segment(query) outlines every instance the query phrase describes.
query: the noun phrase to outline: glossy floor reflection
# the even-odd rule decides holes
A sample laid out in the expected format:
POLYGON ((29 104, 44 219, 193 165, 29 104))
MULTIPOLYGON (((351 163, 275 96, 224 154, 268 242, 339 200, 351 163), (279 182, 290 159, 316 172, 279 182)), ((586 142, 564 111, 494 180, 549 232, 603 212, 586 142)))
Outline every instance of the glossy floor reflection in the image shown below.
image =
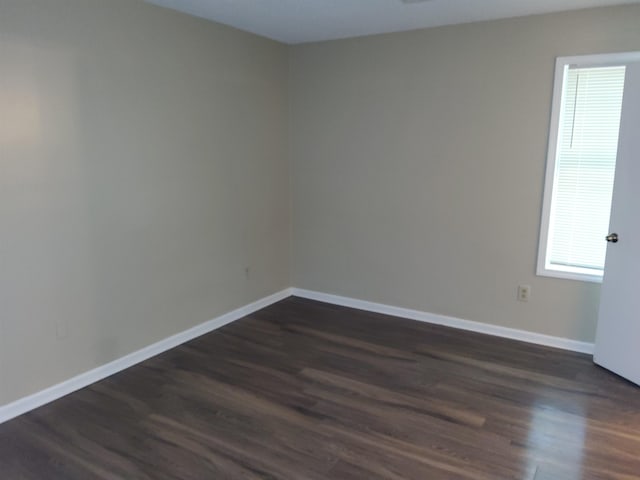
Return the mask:
POLYGON ((640 479, 640 389, 594 365, 588 356, 294 298, 290 298, 22 417, 0 426, 0 471, 3 479, 402 479, 535 480, 640 479))
POLYGON ((584 460, 586 420, 582 414, 566 413, 552 406, 543 404, 533 407, 526 446, 532 453, 530 463, 536 467, 536 478, 541 478, 545 470, 554 471, 556 476, 562 475, 562 478, 579 480, 585 477, 582 468, 584 460))

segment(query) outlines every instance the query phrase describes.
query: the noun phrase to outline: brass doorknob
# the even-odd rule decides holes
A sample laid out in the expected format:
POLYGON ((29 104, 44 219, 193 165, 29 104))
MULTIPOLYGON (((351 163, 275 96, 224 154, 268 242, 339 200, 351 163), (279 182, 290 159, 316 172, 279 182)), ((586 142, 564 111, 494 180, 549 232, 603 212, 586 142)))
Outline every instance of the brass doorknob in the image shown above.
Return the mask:
POLYGON ((619 239, 617 233, 611 233, 605 237, 607 241, 607 242, 616 243, 617 243, 619 239))

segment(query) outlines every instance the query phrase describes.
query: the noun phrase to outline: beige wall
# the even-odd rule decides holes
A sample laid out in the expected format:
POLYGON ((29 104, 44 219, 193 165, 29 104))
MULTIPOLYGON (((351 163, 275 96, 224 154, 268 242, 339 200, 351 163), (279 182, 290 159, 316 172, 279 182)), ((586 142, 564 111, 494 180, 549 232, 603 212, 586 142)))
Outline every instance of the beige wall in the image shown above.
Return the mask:
POLYGON ((287 161, 287 49, 282 44, 132 0, 0 0, 0 348, 0 405, 78 374, 228 311, 289 286, 290 226, 289 168, 287 161), (56 327, 68 330, 66 337, 57 339, 56 327))
POLYGON ((594 341, 599 285, 535 276, 535 269, 555 56, 640 50, 640 5, 505 20, 298 46, 291 49, 291 159, 293 167, 294 243, 294 285, 298 287, 585 341, 594 341), (532 285, 532 297, 529 303, 516 302, 517 284, 532 285))
POLYGON ((599 286, 534 276, 554 60, 555 56, 640 49, 640 7, 625 7, 484 23, 292 47, 132 0, 0 0, 0 405, 66 379, 290 285, 588 341, 593 339, 599 286), (532 300, 524 305, 514 300, 518 283, 532 284, 532 300), (290 200, 294 200, 294 249, 291 245, 290 200), (289 279, 291 252, 296 271, 289 279))

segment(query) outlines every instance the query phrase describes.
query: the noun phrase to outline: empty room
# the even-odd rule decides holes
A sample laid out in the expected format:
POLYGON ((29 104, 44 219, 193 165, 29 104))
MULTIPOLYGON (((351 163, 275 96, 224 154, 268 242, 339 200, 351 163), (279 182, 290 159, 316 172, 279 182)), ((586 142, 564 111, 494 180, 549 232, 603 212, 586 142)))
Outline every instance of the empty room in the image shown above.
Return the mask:
POLYGON ((0 480, 386 479, 391 480, 640 480, 640 216, 640 0, 0 0, 0 480))

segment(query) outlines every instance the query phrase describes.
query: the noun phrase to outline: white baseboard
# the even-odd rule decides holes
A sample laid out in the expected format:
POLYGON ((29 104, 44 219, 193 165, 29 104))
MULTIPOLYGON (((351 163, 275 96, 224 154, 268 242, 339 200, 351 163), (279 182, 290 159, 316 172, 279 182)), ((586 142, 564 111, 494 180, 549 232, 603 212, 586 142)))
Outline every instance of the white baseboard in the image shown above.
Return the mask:
POLYGON ((329 294, 297 288, 292 288, 292 294, 296 296, 342 306, 404 318, 481 333, 567 350, 590 354, 594 353, 594 344, 522 330, 483 323, 419 311, 329 294))
POLYGON ((202 335, 210 332, 292 295, 292 289, 288 288, 222 315, 216 318, 179 333, 120 358, 43 390, 0 407, 0 423, 4 422, 69 394, 132 366, 202 335))
POLYGON ((297 288, 288 288, 172 336, 108 363, 43 390, 0 407, 0 424, 71 393, 202 335, 210 332, 292 295, 332 304, 440 325, 471 331, 584 353, 593 354, 594 344, 488 324, 361 300, 297 288))

